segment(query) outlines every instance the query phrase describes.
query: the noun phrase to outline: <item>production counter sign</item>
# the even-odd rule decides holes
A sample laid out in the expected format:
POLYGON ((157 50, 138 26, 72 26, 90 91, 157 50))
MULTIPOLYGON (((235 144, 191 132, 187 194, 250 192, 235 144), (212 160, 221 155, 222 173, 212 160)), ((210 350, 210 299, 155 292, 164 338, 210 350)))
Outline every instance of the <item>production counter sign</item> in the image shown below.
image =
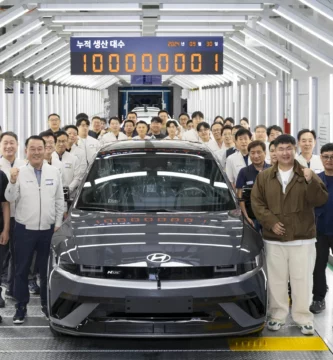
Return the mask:
POLYGON ((210 75, 222 74, 223 70, 223 37, 153 37, 93 38, 71 37, 71 75, 179 75, 183 74, 202 75, 210 75))

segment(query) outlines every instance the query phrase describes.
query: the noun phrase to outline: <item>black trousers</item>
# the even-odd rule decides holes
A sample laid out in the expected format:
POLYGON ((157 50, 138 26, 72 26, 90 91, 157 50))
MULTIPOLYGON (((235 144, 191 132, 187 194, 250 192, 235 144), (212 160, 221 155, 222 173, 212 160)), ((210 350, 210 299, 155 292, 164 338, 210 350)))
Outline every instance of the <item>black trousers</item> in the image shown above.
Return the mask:
POLYGON ((18 303, 27 304, 30 298, 28 286, 28 276, 34 253, 36 250, 36 262, 40 273, 41 305, 47 305, 47 270, 50 247, 52 236, 54 232, 54 225, 48 230, 29 230, 23 225, 16 222, 15 225, 14 235, 15 239, 15 273, 14 296, 18 303))
POLYGON ((9 243, 9 254, 10 254, 8 266, 8 275, 7 279, 8 285, 8 289, 12 295, 13 293, 14 287, 15 267, 15 263, 14 236, 15 218, 11 216, 10 221, 10 231, 9 238, 10 236, 9 243))
POLYGON ((320 234, 317 234, 316 250, 317 252, 315 267, 313 275, 313 301, 321 301, 325 299, 326 294, 327 290, 326 275, 326 269, 329 257, 329 253, 330 249, 333 249, 333 236, 329 236, 320 234))

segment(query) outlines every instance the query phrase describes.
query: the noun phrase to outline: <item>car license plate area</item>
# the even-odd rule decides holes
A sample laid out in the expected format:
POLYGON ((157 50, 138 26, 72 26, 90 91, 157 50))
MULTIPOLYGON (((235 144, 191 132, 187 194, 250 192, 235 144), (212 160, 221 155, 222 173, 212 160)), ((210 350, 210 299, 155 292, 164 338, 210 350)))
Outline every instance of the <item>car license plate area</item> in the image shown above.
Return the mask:
POLYGON ((148 314, 183 313, 193 313, 193 297, 175 297, 157 298, 135 297, 126 297, 125 302, 125 313, 148 314))

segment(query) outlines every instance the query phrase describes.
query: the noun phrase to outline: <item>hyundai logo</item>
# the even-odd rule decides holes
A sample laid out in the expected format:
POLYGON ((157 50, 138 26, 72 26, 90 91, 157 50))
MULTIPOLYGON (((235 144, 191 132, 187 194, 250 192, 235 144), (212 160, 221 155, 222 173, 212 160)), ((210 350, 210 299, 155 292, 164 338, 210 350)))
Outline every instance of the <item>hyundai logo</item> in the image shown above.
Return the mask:
POLYGON ((171 260, 171 256, 170 256, 166 254, 160 253, 154 253, 156 254, 151 254, 147 256, 147 260, 151 262, 158 263, 163 263, 167 262, 171 260))

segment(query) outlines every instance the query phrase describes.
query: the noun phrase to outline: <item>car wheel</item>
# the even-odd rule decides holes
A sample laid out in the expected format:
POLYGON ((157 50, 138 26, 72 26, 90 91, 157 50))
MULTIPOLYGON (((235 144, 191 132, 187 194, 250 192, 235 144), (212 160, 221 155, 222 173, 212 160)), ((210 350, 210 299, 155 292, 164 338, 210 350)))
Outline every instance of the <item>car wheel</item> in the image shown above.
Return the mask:
POLYGON ((51 325, 49 326, 50 330, 54 337, 60 337, 64 336, 64 335, 53 328, 52 327, 51 325))

